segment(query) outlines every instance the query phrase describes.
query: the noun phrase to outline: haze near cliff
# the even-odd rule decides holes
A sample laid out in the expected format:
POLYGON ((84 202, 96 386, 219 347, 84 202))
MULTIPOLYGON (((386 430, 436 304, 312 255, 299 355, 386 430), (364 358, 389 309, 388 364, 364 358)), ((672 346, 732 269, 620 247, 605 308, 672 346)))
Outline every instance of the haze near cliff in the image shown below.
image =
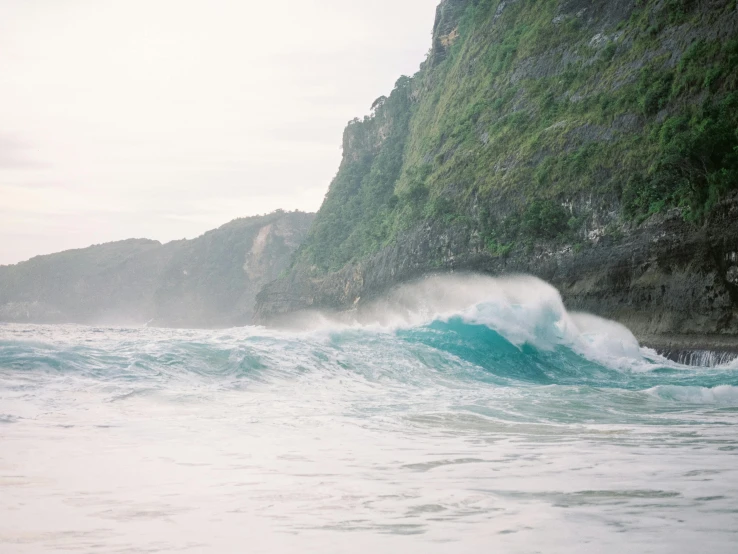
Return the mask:
POLYGON ((146 237, 161 240, 192 237, 233 218, 277 209, 317 210, 339 162, 341 134, 346 121, 368 110, 372 100, 392 87, 398 75, 414 73, 426 50, 437 0, 355 2, 324 0, 271 3, 228 0, 141 0, 102 2, 86 0, 3 0, 0 9, 0 263, 13 263, 34 255, 130 237, 146 237))

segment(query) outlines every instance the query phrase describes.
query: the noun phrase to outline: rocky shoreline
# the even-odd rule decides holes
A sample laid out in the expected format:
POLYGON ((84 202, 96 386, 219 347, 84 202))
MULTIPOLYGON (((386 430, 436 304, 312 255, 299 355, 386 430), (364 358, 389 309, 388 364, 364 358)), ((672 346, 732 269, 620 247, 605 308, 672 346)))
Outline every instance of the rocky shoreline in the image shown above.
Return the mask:
POLYGON ((655 216, 641 226, 624 229, 615 237, 603 235, 579 251, 570 247, 548 248, 541 244, 533 252, 517 251, 505 257, 491 254, 472 230, 456 227, 439 230, 429 226, 418 229, 364 261, 324 275, 312 275, 308 270, 292 271, 288 277, 269 284, 257 295, 256 322, 269 325, 292 312, 313 308, 341 310, 360 305, 401 283, 433 273, 472 271, 491 275, 530 274, 549 282, 559 289, 569 310, 588 312, 623 323, 648 345, 659 349, 728 350, 738 346, 738 194, 734 194, 716 207, 704 224, 698 227, 688 223, 675 211, 663 216, 655 216))
POLYGON ((738 359, 738 338, 724 335, 708 335, 704 336, 684 335, 674 335, 676 336, 638 337, 641 345, 652 349, 661 355, 680 364, 705 367, 713 367, 731 363, 738 359))

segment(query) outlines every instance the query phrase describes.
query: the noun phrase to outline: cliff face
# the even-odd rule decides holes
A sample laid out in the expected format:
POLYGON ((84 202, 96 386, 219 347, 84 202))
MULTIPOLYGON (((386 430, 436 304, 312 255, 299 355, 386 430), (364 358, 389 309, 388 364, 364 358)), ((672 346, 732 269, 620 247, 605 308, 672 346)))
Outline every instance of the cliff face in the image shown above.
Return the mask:
MULTIPOLYGON (((344 309, 372 299, 396 284, 436 272, 475 271, 497 275, 522 273, 535 275, 554 284, 562 293, 569 309, 584 311, 612 318, 625 324, 648 343, 668 347, 689 345, 689 338, 682 337, 675 343, 668 338, 677 335, 738 335, 738 196, 733 195, 714 209, 706 223, 698 229, 685 222, 677 211, 656 217, 619 237, 604 236, 586 249, 536 247, 532 252, 516 251, 506 256, 492 256, 480 235, 471 233, 462 225, 445 225, 437 222, 413 229, 392 245, 363 261, 317 278, 293 270, 288 276, 268 285, 258 296, 258 319, 278 324, 281 318, 293 311, 310 308, 344 309)), ((714 337, 710 337, 709 345, 726 346, 714 337)), ((706 343, 696 340, 693 346, 698 348, 706 343)))
POLYGON ((296 213, 279 214, 236 220, 195 240, 181 242, 172 254, 153 296, 153 325, 187 327, 237 326, 251 323, 257 294, 265 284, 275 279, 288 268, 292 255, 303 241, 314 218, 314 214, 296 213))
POLYGON ((110 324, 150 324, 162 326, 199 327, 242 325, 251 322, 256 294, 264 284, 277 278, 288 266, 292 255, 304 238, 314 216, 302 213, 276 213, 268 215, 236 220, 193 240, 177 241, 163 245, 150 240, 130 240, 38 257, 13 266, 0 266, 0 321, 12 322, 110 324))
POLYGON ((310 307, 344 308, 362 302, 397 283, 432 272, 470 270, 498 273, 523 272, 540 276, 560 288, 569 306, 622 320, 641 335, 738 334, 738 146, 738 15, 734 1, 663 0, 638 2, 623 0, 445 0, 438 7, 431 52, 415 77, 401 79, 389 97, 377 99, 371 116, 350 123, 344 138, 344 160, 312 228, 287 275, 266 287, 258 298, 258 320, 273 321, 285 313, 310 307))

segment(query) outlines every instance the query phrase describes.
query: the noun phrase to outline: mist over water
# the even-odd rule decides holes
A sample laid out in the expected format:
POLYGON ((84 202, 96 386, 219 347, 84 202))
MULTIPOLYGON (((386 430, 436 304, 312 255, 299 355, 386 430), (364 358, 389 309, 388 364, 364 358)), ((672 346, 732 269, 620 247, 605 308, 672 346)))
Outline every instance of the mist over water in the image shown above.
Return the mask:
POLYGON ((69 552, 476 552, 735 552, 738 529, 738 363, 730 362, 713 368, 676 365, 639 345, 630 332, 621 325, 583 314, 568 314, 555 288, 529 277, 504 279, 466 276, 433 278, 398 289, 386 297, 349 314, 303 314, 292 319, 291 329, 278 331, 254 327, 222 331, 0 325, 0 552, 69 552))

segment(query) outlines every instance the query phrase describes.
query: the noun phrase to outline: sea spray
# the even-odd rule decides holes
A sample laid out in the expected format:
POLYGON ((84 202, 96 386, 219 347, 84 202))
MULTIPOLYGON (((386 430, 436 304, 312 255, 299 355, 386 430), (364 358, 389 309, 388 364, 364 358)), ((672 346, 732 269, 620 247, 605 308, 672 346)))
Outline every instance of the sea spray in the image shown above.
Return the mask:
POLYGON ((584 314, 568 314, 556 289, 529 277, 498 279, 466 275, 434 278, 406 285, 349 313, 302 313, 289 329, 242 328, 214 331, 66 326, 1 325, 0 334, 0 551, 18 552, 142 550, 159 551, 236 552, 246 545, 252 552, 405 552, 477 552, 489 549, 511 552, 597 552, 733 552, 738 524, 738 437, 738 373, 733 366, 701 367, 678 364, 640 347, 631 333, 619 324, 584 314))
POLYGON ((293 331, 334 332, 349 328, 380 331, 388 331, 421 327, 435 321, 447 321, 453 318, 459 318, 469 324, 483 325, 495 331, 517 347, 527 344, 543 350, 550 350, 558 346, 569 347, 592 359, 625 367, 644 362, 638 341, 626 327, 615 322, 584 313, 568 313, 558 290, 538 278, 523 275, 498 278, 474 274, 432 276, 397 287, 380 299, 364 304, 353 310, 341 312, 320 311, 314 310, 291 315, 289 319, 284 321, 282 327, 293 331))

